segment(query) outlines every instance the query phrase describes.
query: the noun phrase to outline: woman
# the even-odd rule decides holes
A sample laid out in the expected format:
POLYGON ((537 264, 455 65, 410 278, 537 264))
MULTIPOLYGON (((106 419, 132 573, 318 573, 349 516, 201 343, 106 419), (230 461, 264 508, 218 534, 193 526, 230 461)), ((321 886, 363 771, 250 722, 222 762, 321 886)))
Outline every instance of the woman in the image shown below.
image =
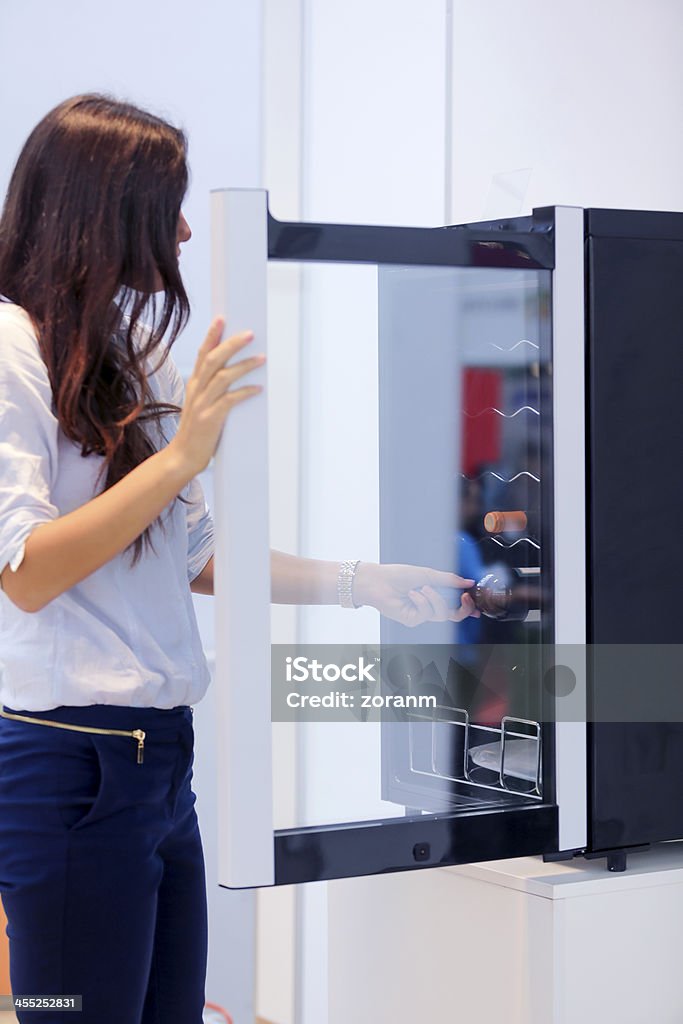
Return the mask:
MULTIPOLYGON (((263 390, 242 380, 264 357, 236 358, 253 337, 247 332, 221 341, 224 320, 214 320, 199 351, 186 391, 168 352, 189 315, 177 257, 191 233, 181 209, 188 182, 185 135, 170 124, 136 107, 100 95, 83 95, 62 102, 35 127, 18 158, 0 222, 0 491, 0 702, 0 888, 8 921, 12 988, 15 995, 82 996, 81 1024, 201 1024, 204 999, 207 935, 204 865, 191 785, 193 753, 192 706, 205 694, 209 678, 190 592, 213 593, 213 526, 197 476, 210 462, 228 412, 263 390)), ((467 594, 454 611, 435 588, 472 585, 454 574, 411 566, 323 562, 272 552, 273 601, 370 605, 410 626, 429 619, 458 620, 475 611, 467 594)), ((57 1008, 17 1012, 21 1024, 71 1020, 57 1008)))

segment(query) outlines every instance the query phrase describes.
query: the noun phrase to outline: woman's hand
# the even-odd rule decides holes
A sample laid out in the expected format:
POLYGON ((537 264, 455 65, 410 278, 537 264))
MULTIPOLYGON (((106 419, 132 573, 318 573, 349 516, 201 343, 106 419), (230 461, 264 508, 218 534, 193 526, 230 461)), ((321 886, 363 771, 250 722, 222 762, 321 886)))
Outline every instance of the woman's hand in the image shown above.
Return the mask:
POLYGON ((230 385, 247 373, 263 365, 266 359, 263 354, 228 364, 229 360, 253 339, 253 332, 249 331, 234 335, 221 342, 225 322, 223 317, 216 317, 212 323, 204 341, 199 350, 193 372, 187 383, 184 404, 177 431, 168 446, 191 479, 205 469, 214 455, 224 423, 230 410, 237 404, 261 392, 263 386, 253 385, 231 389, 230 385))
POLYGON ((475 580, 462 578, 454 573, 430 568, 400 564, 383 564, 360 562, 356 571, 353 584, 353 599, 356 604, 368 604, 378 609, 382 615, 412 627, 430 621, 446 621, 459 622, 468 616, 479 617, 479 612, 469 594, 462 594, 460 607, 451 608, 437 588, 460 589, 468 588, 474 585, 475 580))

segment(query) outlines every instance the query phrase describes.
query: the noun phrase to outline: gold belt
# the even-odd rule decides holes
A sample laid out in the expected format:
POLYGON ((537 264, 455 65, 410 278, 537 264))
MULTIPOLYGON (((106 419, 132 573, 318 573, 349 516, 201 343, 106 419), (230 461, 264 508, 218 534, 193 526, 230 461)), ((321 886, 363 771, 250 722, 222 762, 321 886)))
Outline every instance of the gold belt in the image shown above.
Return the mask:
POLYGON ((70 730, 92 733, 130 736, 138 740, 137 757, 137 763, 142 765, 143 761, 144 742, 146 734, 142 729, 126 730, 121 730, 79 726, 25 716, 8 713, 0 709, 0 716, 10 719, 39 724, 70 730))

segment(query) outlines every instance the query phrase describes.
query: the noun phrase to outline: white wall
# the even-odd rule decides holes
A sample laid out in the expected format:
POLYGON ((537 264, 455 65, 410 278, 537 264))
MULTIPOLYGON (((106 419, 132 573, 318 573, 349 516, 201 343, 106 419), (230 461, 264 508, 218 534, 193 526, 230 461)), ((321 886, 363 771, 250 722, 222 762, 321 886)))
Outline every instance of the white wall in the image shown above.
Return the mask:
MULTIPOLYGON (((209 234, 209 189, 228 186, 261 186, 261 6, 258 0, 194 0, 192 5, 176 0, 143 3, 121 0, 114 4, 95 4, 81 0, 22 0, 21 4, 5 0, 0 5, 0 108, 2 112, 0 155, 0 191, 4 194, 11 169, 28 132, 47 111, 63 99, 78 92, 106 91, 165 116, 188 130, 190 141, 191 189, 184 208, 194 236, 184 248, 182 269, 193 307, 192 320, 172 351, 183 373, 189 374, 210 319, 209 234)), ((238 1024, 252 1024, 254 965, 254 894, 219 890, 215 882, 215 744, 212 690, 195 709, 196 747, 195 790, 206 856, 210 914, 210 959, 206 998, 226 1006, 238 1024)), ((213 647, 212 598, 195 597, 205 648, 210 655, 213 647)), ((205 473, 203 477, 210 502, 210 480, 205 473)))
POLYGON ((518 0, 513 5, 502 0, 453 0, 452 161, 452 223, 530 211, 534 206, 569 205, 683 211, 683 121, 680 114, 683 78, 679 44, 683 27, 683 7, 678 0, 576 0, 518 0), (505 191, 505 182, 520 191, 505 191))

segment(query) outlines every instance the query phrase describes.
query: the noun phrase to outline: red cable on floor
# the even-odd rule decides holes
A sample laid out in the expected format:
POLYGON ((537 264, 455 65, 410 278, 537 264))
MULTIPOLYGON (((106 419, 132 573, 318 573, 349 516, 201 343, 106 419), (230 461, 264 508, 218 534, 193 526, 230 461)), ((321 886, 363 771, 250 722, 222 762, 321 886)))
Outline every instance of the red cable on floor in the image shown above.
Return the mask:
POLYGON ((226 1024, 233 1024, 233 1019, 226 1010, 222 1007, 214 1003, 210 1002, 205 1002, 205 1008, 211 1009, 221 1014, 226 1024))

